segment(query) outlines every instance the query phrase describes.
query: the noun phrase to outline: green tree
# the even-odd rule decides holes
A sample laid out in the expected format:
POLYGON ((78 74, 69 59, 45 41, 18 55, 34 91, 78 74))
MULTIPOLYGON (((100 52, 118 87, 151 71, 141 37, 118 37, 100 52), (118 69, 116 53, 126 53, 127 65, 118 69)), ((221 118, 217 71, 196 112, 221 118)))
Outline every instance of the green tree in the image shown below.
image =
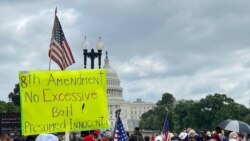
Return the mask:
POLYGON ((151 130, 155 130, 153 126, 152 125, 152 124, 154 120, 154 116, 155 114, 154 110, 149 110, 149 111, 143 114, 142 113, 141 119, 144 119, 142 120, 141 121, 139 126, 143 129, 151 130))
POLYGON ((169 111, 167 112, 172 112, 173 110, 174 105, 175 101, 175 99, 172 94, 168 93, 164 93, 162 96, 162 99, 158 101, 156 105, 159 107, 163 107, 167 110, 169 111))
POLYGON ((173 121, 175 126, 174 131, 178 133, 182 131, 184 127, 191 127, 191 124, 193 120, 191 115, 190 117, 190 114, 194 106, 194 101, 192 100, 180 100, 182 101, 178 101, 175 105, 173 112, 173 121))
POLYGON ((13 102, 7 102, 6 104, 6 108, 5 108, 7 113, 15 113, 20 112, 20 107, 16 106, 13 102))
POLYGON ((224 94, 219 94, 215 93, 217 94, 211 95, 206 96, 206 98, 200 100, 200 101, 198 104, 197 112, 197 117, 199 117, 203 119, 203 123, 202 121, 197 121, 199 120, 198 118, 196 119, 199 126, 206 128, 215 128, 215 126, 221 121, 230 118, 236 119, 237 117, 236 110, 240 109, 239 108, 239 106, 235 103, 233 99, 229 98, 224 94))
POLYGON ((170 130, 171 128, 172 122, 171 124, 172 119, 173 105, 175 103, 175 99, 172 94, 168 93, 164 93, 162 96, 162 99, 158 101, 155 108, 145 113, 141 116, 141 119, 139 124, 140 128, 150 130, 161 130, 163 126, 163 124, 166 118, 167 115, 170 123, 170 130))
POLYGON ((17 84, 15 84, 15 86, 12 93, 11 91, 8 96, 9 100, 13 102, 15 105, 20 107, 20 94, 19 87, 19 83, 17 84))
POLYGON ((249 124, 250 124, 250 114, 248 114, 244 117, 243 121, 249 124))
POLYGON ((197 129, 203 128, 210 129, 214 129, 219 122, 224 120, 227 119, 232 119, 243 120, 246 115, 249 114, 249 109, 242 105, 235 103, 233 99, 229 98, 224 94, 219 94, 215 93, 214 95, 210 94, 208 95, 204 98, 199 101, 195 102, 191 105, 188 107, 191 108, 186 110, 190 112, 188 112, 187 117, 188 120, 184 122, 189 122, 190 127, 197 129))
POLYGON ((5 101, 0 101, 0 113, 8 113, 19 112, 20 111, 19 106, 18 108, 15 104, 14 106, 14 103, 10 102, 6 103, 5 101))
POLYGON ((0 113, 5 113, 6 112, 5 108, 6 110, 6 102, 4 101, 0 101, 0 113))

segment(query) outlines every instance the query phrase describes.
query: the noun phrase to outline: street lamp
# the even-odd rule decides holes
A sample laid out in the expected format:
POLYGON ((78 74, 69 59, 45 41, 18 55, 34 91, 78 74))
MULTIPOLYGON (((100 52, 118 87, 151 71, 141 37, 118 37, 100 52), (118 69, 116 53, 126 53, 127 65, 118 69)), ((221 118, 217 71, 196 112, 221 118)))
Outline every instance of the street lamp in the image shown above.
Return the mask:
POLYGON ((87 40, 86 39, 86 35, 85 38, 83 46, 84 63, 84 68, 86 68, 87 62, 87 58, 90 58, 91 62, 91 69, 94 69, 94 62, 95 58, 99 57, 98 58, 98 65, 100 70, 101 66, 101 59, 102 51, 104 47, 104 45, 101 39, 101 37, 99 37, 99 39, 97 43, 96 42, 96 46, 97 52, 95 52, 93 48, 92 48, 90 52, 88 52, 89 44, 87 40))

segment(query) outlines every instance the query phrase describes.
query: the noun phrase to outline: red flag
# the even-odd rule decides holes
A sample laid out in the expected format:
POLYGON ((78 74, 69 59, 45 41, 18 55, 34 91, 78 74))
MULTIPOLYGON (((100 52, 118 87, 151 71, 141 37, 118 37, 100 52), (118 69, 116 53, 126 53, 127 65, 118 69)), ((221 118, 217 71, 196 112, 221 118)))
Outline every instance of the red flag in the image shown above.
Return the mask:
POLYGON ((51 41, 49 51, 49 57, 58 64, 61 69, 62 70, 66 69, 66 68, 74 63, 75 63, 75 61, 70 48, 64 35, 64 33, 61 26, 60 22, 57 16, 58 15, 55 15, 55 19, 52 34, 51 41))

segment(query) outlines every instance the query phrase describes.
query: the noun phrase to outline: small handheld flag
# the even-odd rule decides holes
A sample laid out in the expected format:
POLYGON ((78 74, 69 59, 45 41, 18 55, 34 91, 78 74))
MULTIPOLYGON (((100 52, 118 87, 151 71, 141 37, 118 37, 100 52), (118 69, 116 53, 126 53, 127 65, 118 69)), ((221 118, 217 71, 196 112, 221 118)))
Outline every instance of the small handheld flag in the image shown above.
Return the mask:
POLYGON ((120 111, 122 110, 118 110, 116 113, 117 115, 115 116, 117 116, 115 128, 114 135, 114 141, 128 141, 128 137, 126 132, 123 126, 122 121, 120 117, 120 111))
POLYGON ((169 123, 167 117, 165 121, 164 120, 163 130, 162 128, 162 133, 163 141, 168 141, 169 139, 168 140, 169 136, 168 137, 169 129, 169 123))

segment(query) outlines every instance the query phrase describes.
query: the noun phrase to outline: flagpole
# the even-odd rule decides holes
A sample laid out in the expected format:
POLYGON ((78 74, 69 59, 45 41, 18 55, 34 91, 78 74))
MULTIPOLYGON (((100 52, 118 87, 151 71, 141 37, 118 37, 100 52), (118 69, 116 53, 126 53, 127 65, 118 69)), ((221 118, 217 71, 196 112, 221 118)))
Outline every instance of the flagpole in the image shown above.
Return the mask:
MULTIPOLYGON (((65 141, 70 141, 70 133, 71 132, 67 131, 65 133, 65 141)), ((57 8, 56 6, 55 13, 55 19, 56 17, 57 12, 57 8)), ((54 25, 53 27, 53 32, 54 30, 54 25)))
POLYGON ((51 63, 51 59, 50 57, 49 64, 49 69, 50 71, 51 63))
MULTIPOLYGON (((49 59, 50 57, 49 64, 49 71, 51 67, 51 56, 52 52, 51 54, 52 50, 49 49, 50 53, 49 59)), ((55 26, 54 28, 55 24, 53 24, 52 32, 51 39, 52 41, 53 35, 55 33, 53 33, 55 26)), ((55 10, 54 23, 55 23, 56 16, 57 12, 57 6, 55 10)))

